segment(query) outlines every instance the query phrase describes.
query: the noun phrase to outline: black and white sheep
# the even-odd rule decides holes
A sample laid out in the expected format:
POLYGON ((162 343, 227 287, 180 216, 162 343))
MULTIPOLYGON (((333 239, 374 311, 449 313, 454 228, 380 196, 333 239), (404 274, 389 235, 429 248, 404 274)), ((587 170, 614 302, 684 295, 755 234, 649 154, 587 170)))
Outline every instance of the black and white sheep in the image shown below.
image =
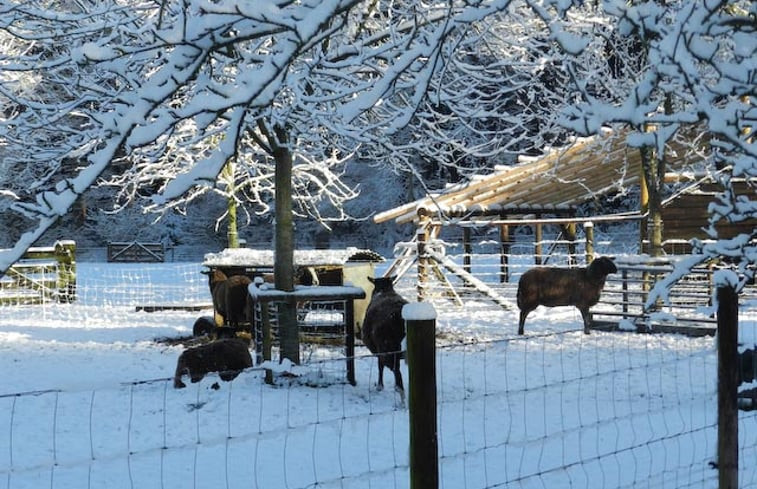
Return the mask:
POLYGON ((252 282, 249 277, 242 275, 234 275, 227 277, 225 273, 217 269, 209 273, 209 285, 214 307, 217 313, 223 317, 223 325, 227 325, 234 328, 238 328, 240 323, 246 321, 246 308, 248 297, 248 285, 252 282))
POLYGON ((524 334, 524 325, 527 315, 541 304, 548 307, 561 306, 575 306, 581 313, 584 324, 584 332, 588 334, 591 323, 591 317, 589 309, 597 303, 604 285, 608 274, 617 272, 617 267, 610 258, 600 257, 591 262, 590 266, 570 269, 550 267, 533 268, 524 273, 520 279, 517 294, 517 302, 520 312, 518 335, 524 334))
POLYGON ((405 336, 405 329, 402 314, 402 308, 408 302, 393 289, 393 277, 373 278, 367 277, 374 287, 371 299, 366 311, 362 327, 362 339, 367 348, 378 358, 378 390, 383 389, 383 370, 385 366, 394 373, 396 390, 404 395, 404 387, 400 368, 402 341, 405 336))
POLYGON ((225 381, 233 380, 241 371, 252 366, 252 358, 246 343, 238 339, 220 339, 209 343, 189 348, 182 352, 178 359, 174 379, 174 388, 181 388, 186 387, 180 378, 184 375, 189 375, 192 383, 199 382, 207 373, 218 372, 221 379, 225 381))

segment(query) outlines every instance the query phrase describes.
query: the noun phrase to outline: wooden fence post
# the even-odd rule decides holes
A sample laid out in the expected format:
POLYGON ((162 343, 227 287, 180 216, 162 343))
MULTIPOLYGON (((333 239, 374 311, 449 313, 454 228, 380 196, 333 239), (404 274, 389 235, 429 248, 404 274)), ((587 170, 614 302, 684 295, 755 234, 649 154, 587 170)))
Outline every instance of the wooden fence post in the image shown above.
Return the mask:
POLYGON ((499 225, 500 247, 501 247, 500 254, 500 283, 506 283, 509 281, 509 257, 511 245, 511 233, 510 226, 506 225, 499 225))
POLYGON ((590 221, 584 223, 584 229, 586 241, 585 246, 586 263, 589 264, 593 260, 594 256, 594 234, 593 223, 590 221))
POLYGON ((347 379, 350 384, 354 386, 356 385, 355 369, 355 354, 354 350, 355 336, 355 322, 354 299, 350 298, 344 300, 345 341, 345 353, 347 360, 347 379))
POLYGON ((431 228, 430 217, 425 209, 422 208, 418 210, 419 222, 417 232, 417 255, 418 265, 417 296, 419 302, 424 300, 425 298, 430 266, 428 256, 426 252, 426 247, 431 236, 431 228))
POLYGON ((410 453, 409 457, 410 489, 437 489, 439 481, 438 458, 436 376, 435 332, 436 320, 436 311, 430 303, 417 302, 405 305, 402 312, 406 324, 407 344, 407 360, 409 376, 408 387, 409 433, 410 453))
MULTIPOLYGON (((272 337, 270 317, 269 306, 269 302, 265 301, 260 301, 262 332, 262 358, 264 362, 270 362, 272 359, 272 337)), ((265 376, 265 383, 270 385, 274 384, 273 373, 271 369, 266 369, 265 376)))
POLYGON ((57 241, 54 246, 54 252, 56 260, 58 263, 58 276, 57 285, 59 302, 72 302, 76 300, 76 244, 73 240, 57 241))
POLYGON ((733 286, 720 286, 717 291, 718 309, 717 315, 718 383, 718 455, 719 489, 738 489, 738 406, 737 401, 739 378, 738 332, 738 296, 733 286))
POLYGON ((472 253, 471 238, 471 229, 468 227, 463 227, 463 268, 466 272, 471 273, 471 257, 472 253))
MULTIPOLYGON (((628 313, 629 309, 629 299, 630 301, 628 290, 629 292, 629 273, 627 269, 623 269, 621 272, 622 276, 622 300, 623 304, 622 307, 623 313, 628 313)), ((622 319, 626 319, 626 315, 624 314, 622 319)))
POLYGON ((567 246, 568 250, 568 263, 569 267, 573 267, 577 265, 576 254, 576 223, 568 223, 562 226, 563 232, 568 242, 567 246))

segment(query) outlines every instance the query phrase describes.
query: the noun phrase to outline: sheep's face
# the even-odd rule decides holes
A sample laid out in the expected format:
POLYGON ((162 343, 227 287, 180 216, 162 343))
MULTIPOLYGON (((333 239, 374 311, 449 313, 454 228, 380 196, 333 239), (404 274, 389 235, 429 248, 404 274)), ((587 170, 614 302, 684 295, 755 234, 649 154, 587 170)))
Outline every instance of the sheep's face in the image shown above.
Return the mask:
POLYGON ((213 273, 209 276, 211 288, 214 284, 226 281, 229 278, 221 270, 217 269, 213 271, 213 273))
POLYGON ((604 278, 606 275, 617 272, 617 268, 613 261, 606 257, 599 257, 593 261, 589 266, 589 272, 592 276, 596 277, 600 277, 604 278))

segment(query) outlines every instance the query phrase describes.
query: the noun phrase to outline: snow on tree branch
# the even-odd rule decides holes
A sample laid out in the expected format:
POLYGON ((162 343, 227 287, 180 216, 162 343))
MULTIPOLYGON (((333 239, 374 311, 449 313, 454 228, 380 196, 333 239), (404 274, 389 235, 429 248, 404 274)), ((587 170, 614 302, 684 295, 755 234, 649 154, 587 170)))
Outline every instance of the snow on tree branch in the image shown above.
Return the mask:
MULTIPOLYGON (((663 289, 697 264, 716 258, 726 258, 742 275, 741 286, 753 277, 757 255, 756 248, 757 230, 728 239, 718 236, 715 225, 722 220, 736 222, 757 218, 757 203, 754 190, 757 176, 757 145, 753 136, 757 115, 757 22, 757 4, 748 1, 670 2, 643 1, 630 3, 623 1, 607 0, 603 4, 606 12, 615 17, 618 35, 638 39, 640 53, 647 60, 635 83, 630 85, 623 96, 590 89, 600 85, 580 63, 572 63, 571 72, 574 80, 579 81, 581 100, 565 112, 564 123, 580 133, 593 133, 606 123, 623 123, 637 129, 638 133, 629 137, 629 144, 636 146, 652 146, 661 156, 663 147, 682 130, 697 130, 707 133, 712 151, 712 164, 722 171, 712 173, 726 189, 710 207, 709 233, 717 242, 710 244, 695 242, 696 253, 693 258, 682 261, 666 283, 661 285, 649 299, 650 304, 664 294, 663 289), (734 178, 744 179, 750 192, 738 195, 732 184, 734 178)), ((574 46, 564 46, 571 53, 574 46)))

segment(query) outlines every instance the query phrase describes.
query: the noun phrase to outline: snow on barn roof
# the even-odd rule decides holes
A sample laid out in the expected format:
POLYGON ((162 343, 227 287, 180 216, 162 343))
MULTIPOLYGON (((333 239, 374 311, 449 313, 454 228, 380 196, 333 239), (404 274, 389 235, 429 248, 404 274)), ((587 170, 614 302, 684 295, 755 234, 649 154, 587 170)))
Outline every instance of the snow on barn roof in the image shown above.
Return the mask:
MULTIPOLYGON (((377 214, 373 221, 380 223, 395 219, 399 224, 417 221, 420 208, 445 214, 460 214, 474 212, 481 214, 503 214, 527 211, 539 211, 546 212, 573 209, 580 204, 607 193, 639 183, 641 179, 641 155, 638 148, 631 147, 627 144, 628 130, 614 131, 606 128, 600 135, 584 138, 577 138, 568 146, 550 151, 537 158, 522 159, 520 164, 499 168, 490 175, 476 177, 466 183, 454 185, 418 200, 377 214)), ((702 156, 695 156, 681 144, 666 146, 665 160, 668 169, 677 170, 702 160, 702 156)))
MULTIPOLYGON (((294 250, 294 262, 296 266, 340 266, 350 262, 377 262, 385 260, 378 253, 368 250, 349 247, 342 249, 314 250, 294 250)), ((203 265, 208 267, 223 266, 270 267, 274 266, 274 252, 270 250, 239 248, 231 249, 227 248, 218 253, 209 253, 205 255, 203 265)))

